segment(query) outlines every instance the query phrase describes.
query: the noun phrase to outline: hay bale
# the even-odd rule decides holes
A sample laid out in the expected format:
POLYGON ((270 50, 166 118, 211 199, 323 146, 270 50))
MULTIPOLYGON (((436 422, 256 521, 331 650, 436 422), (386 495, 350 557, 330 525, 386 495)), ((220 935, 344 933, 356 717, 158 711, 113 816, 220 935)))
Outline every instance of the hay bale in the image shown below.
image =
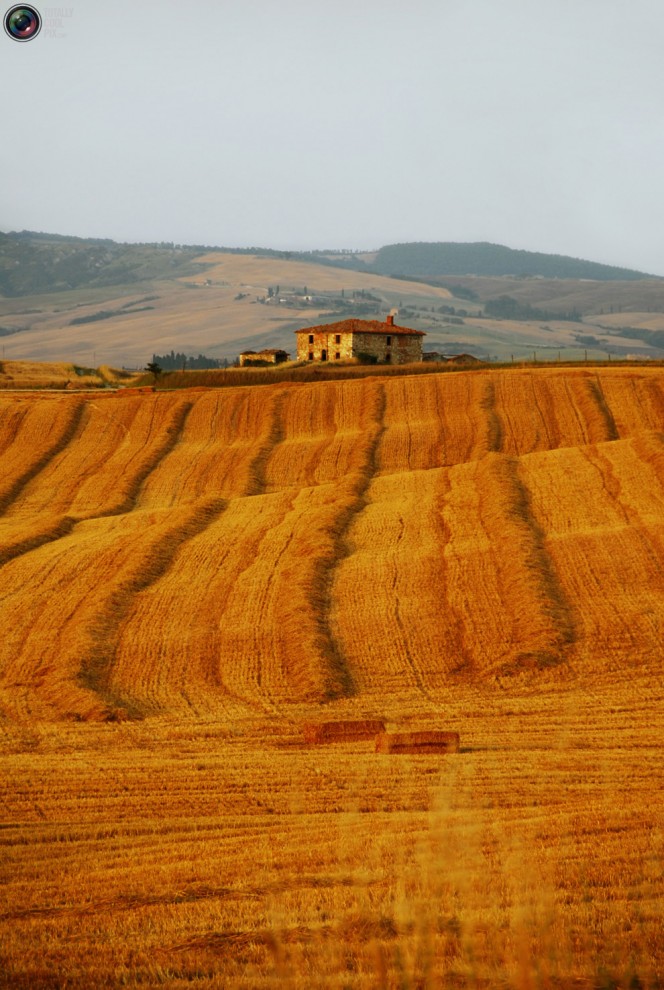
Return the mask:
POLYGON ((361 720, 330 721, 315 723, 306 723, 303 727, 305 742, 310 743, 329 743, 373 739, 379 734, 385 731, 384 721, 378 720, 365 719, 361 720))
POLYGON ((460 741, 458 732, 440 731, 420 731, 389 734, 384 732, 376 737, 376 752, 385 753, 447 753, 459 751, 460 741))

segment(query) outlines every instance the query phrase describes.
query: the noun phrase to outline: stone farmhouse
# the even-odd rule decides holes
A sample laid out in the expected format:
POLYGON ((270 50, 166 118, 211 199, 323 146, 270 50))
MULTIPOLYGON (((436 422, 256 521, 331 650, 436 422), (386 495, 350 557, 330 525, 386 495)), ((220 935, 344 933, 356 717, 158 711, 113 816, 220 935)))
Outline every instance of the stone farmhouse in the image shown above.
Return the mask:
POLYGON ((277 364, 289 360, 289 353, 280 349, 265 349, 259 352, 250 350, 240 353, 239 358, 240 366, 254 365, 277 364))
POLYGON ((391 313, 384 322, 372 320, 348 319, 334 323, 306 328, 297 331, 297 359, 307 361, 337 361, 366 356, 377 359, 381 363, 403 364, 422 361, 422 339, 426 334, 421 331, 395 325, 394 317, 391 313))

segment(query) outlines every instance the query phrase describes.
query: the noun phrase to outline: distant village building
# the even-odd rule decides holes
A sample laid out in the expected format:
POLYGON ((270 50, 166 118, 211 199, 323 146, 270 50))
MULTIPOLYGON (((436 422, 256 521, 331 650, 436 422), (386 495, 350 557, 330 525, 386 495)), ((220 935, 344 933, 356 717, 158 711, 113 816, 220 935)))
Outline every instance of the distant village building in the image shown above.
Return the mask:
POLYGON ((394 315, 390 314, 384 323, 372 320, 348 319, 334 323, 306 328, 297 331, 297 359, 304 361, 335 361, 356 358, 373 358, 382 363, 403 364, 422 361, 422 339, 426 334, 421 331, 394 325, 394 315))
POLYGON ((288 361, 290 357, 289 353, 281 349, 265 349, 258 352, 250 350, 242 352, 239 356, 239 366, 272 364, 276 364, 288 361))

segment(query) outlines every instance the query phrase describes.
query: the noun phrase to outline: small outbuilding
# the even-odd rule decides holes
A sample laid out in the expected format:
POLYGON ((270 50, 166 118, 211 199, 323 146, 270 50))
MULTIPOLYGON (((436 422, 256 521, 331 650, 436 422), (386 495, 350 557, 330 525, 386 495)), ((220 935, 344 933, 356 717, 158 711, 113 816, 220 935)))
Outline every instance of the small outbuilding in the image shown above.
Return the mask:
POLYGON ((339 322, 295 330, 297 337, 297 359, 304 361, 337 361, 355 358, 373 360, 383 363, 402 364, 422 361, 422 338, 427 335, 422 331, 396 325, 394 321, 394 315, 390 314, 384 322, 370 320, 348 319, 339 322))
POLYGON ((289 353, 281 349, 265 349, 258 352, 251 350, 242 352, 239 356, 239 360, 240 366, 256 365, 261 366, 267 364, 277 364, 289 360, 289 353))

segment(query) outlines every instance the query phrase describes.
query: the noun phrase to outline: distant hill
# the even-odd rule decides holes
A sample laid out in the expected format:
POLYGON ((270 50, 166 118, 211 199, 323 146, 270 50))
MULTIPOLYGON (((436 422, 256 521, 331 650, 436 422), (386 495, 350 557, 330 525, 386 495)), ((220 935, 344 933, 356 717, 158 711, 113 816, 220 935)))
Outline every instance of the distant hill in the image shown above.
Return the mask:
POLYGON ((634 280, 654 277, 645 273, 634 270, 601 264, 565 256, 518 250, 491 243, 417 242, 388 245, 378 250, 373 261, 365 262, 366 268, 379 274, 424 277, 455 275, 541 277, 567 279, 620 280, 634 280))
POLYGON ((235 248, 204 245, 185 245, 163 242, 133 244, 119 243, 109 239, 86 238, 29 231, 0 233, 0 295, 8 298, 105 286, 128 286, 154 279, 171 279, 202 274, 206 266, 201 260, 202 256, 214 252, 296 261, 374 274, 427 281, 449 276, 458 277, 469 276, 565 279, 588 279, 600 281, 637 280, 656 277, 642 272, 564 256, 517 250, 490 243, 417 242, 387 245, 370 254, 347 251, 285 251, 261 247, 235 248))
POLYGON ((192 263, 195 257, 205 252, 205 247, 178 246, 168 243, 140 244, 124 244, 105 239, 90 239, 24 231, 0 234, 0 296, 11 297, 65 291, 86 287, 124 285, 154 278, 182 276, 199 272, 200 268, 192 263))
MULTIPOLYGON (((87 238, 23 230, 19 232, 0 233, 0 295, 8 298, 107 286, 129 286, 154 279, 170 279, 200 275, 207 267, 196 260, 212 252, 255 256, 288 261, 298 260, 340 267, 334 258, 321 257, 318 252, 294 252, 260 247, 234 248, 205 245, 186 245, 169 242, 122 243, 109 239, 87 238)), ((340 266, 366 270, 364 264, 340 266)))

